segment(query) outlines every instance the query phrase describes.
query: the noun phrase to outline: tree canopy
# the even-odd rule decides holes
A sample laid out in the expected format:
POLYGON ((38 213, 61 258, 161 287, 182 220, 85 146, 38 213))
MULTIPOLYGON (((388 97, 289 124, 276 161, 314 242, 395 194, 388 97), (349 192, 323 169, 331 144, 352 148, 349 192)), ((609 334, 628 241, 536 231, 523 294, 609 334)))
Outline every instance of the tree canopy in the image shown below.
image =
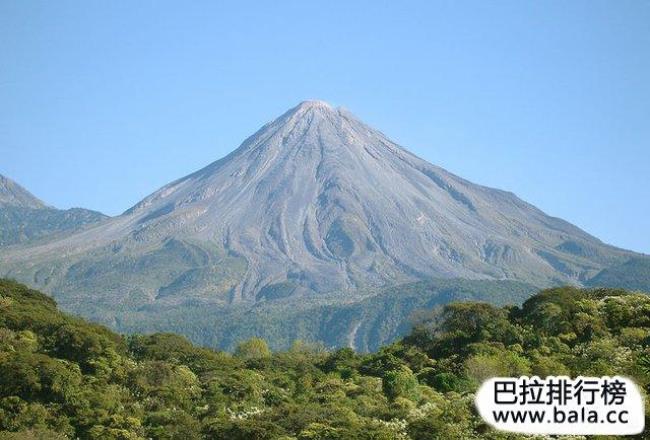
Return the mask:
POLYGON ((650 409, 650 296, 613 289, 582 289, 567 287, 544 290, 520 306, 498 307, 476 302, 452 303, 438 311, 420 312, 420 319, 408 336, 371 354, 360 354, 348 348, 330 351, 317 344, 297 342, 287 351, 271 352, 264 340, 256 338, 241 343, 233 354, 195 346, 182 337, 170 334, 124 336, 58 311, 54 300, 15 282, 4 280, 0 282, 0 440, 77 438, 85 440, 188 439, 380 440, 469 439, 514 439, 519 437, 491 430, 476 415, 472 396, 482 380, 496 375, 624 375, 633 378, 646 394, 646 412, 650 409))

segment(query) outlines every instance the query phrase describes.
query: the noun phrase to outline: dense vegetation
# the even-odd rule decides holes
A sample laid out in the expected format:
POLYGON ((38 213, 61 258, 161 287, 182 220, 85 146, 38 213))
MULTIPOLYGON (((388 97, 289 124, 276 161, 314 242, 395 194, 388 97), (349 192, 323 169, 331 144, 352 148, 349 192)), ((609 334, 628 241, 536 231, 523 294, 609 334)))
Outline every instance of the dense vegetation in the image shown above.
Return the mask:
POLYGON ((582 290, 569 287, 546 290, 527 300, 521 307, 497 307, 475 302, 449 304, 441 313, 421 313, 419 323, 404 340, 363 356, 348 348, 331 352, 298 341, 286 352, 272 353, 262 339, 252 339, 239 345, 232 355, 194 346, 181 337, 169 334, 122 337, 103 327, 58 312, 53 299, 14 282, 0 280, 0 439, 189 439, 253 439, 346 440, 519 438, 490 430, 476 417, 472 394, 481 380, 494 375, 547 374, 627 375, 634 378, 648 396, 650 384, 650 297, 613 289, 582 290))

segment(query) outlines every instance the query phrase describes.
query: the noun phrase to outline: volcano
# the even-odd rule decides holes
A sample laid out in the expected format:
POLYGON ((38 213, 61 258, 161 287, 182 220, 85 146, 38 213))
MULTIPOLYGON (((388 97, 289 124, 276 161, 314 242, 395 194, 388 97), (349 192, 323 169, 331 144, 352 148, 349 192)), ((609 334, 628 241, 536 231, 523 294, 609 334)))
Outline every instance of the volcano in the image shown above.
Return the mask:
POLYGON ((164 186, 121 215, 46 242, 12 248, 0 256, 0 272, 53 294, 64 307, 78 309, 87 306, 129 310, 153 304, 253 304, 266 301, 334 295, 347 301, 366 289, 434 278, 454 278, 521 281, 540 286, 570 283, 580 285, 607 267, 627 261, 634 253, 609 246, 568 222, 550 216, 509 192, 474 184, 412 154, 347 111, 320 101, 306 101, 265 125, 229 155, 192 174, 164 186))

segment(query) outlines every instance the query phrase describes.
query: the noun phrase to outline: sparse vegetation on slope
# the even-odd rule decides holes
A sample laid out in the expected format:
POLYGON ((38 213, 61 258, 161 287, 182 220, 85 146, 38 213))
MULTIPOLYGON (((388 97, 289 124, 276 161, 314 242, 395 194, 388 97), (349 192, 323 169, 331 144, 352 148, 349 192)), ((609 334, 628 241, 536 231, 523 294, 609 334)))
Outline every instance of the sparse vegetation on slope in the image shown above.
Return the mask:
MULTIPOLYGON (((497 305, 520 304, 538 290, 535 286, 520 282, 505 281, 448 279, 436 279, 391 287, 367 294, 364 300, 342 302, 339 297, 328 301, 318 296, 312 296, 303 301, 292 299, 283 301, 275 299, 259 303, 252 308, 214 307, 199 303, 188 303, 173 307, 165 306, 147 308, 136 312, 125 311, 118 314, 117 330, 126 333, 149 333, 153 331, 172 331, 186 336, 196 344, 232 351, 240 341, 256 336, 263 337, 275 351, 288 349, 294 340, 299 339, 312 342, 322 342, 328 349, 350 346, 359 351, 373 351, 407 334, 411 327, 414 312, 420 309, 432 309, 454 301, 486 301, 497 305)), ((112 323, 112 317, 105 317, 105 322, 112 323)))
POLYGON ((48 206, 24 188, 12 180, 0 174, 0 247, 27 243, 64 232, 70 232, 88 224, 107 218, 104 214, 86 209, 76 208, 61 210, 48 206))
POLYGON ((650 291, 650 257, 637 257, 629 260, 622 264, 613 266, 602 271, 596 276, 589 281, 589 285, 596 287, 619 287, 633 290, 650 291))
POLYGON ((97 222, 108 217, 98 212, 79 208, 64 210, 46 207, 39 208, 10 206, 0 206, 0 246, 4 246, 30 242, 50 236, 54 234, 73 231, 85 225, 97 222))

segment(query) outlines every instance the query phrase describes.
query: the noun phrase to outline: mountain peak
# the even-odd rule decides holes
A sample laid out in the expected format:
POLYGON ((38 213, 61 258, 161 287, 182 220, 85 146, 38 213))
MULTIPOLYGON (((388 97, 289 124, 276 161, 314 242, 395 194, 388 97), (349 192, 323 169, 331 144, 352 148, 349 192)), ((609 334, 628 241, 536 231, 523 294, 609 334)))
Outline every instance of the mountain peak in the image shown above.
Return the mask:
POLYGON ((300 102, 296 108, 297 109, 303 110, 312 109, 336 110, 335 108, 325 101, 321 100, 307 100, 300 102))
POLYGON ((319 100, 307 100, 301 102, 296 106, 289 110, 287 113, 291 119, 300 118, 310 115, 315 115, 335 117, 339 114, 339 110, 325 101, 319 100))
POLYGON ((9 178, 0 174, 0 206, 15 206, 33 208, 42 208, 47 206, 41 201, 24 188, 9 178))

